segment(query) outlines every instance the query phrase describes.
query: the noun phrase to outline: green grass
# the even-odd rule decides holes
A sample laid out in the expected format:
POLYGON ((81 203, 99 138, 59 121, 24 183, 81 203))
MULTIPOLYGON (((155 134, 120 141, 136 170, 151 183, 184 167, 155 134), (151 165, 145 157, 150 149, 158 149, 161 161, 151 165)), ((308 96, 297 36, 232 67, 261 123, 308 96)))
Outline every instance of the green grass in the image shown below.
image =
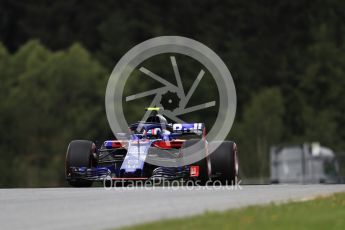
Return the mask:
POLYGON ((328 230, 333 229, 345 229, 345 193, 339 193, 326 197, 322 197, 308 201, 300 202, 291 202, 283 204, 272 204, 265 206, 253 206, 245 208, 223 212, 207 212, 201 215, 187 218, 166 220, 125 228, 127 230, 138 230, 145 229, 156 230, 183 229, 189 230, 192 229, 237 229, 288 229, 324 229, 328 230))

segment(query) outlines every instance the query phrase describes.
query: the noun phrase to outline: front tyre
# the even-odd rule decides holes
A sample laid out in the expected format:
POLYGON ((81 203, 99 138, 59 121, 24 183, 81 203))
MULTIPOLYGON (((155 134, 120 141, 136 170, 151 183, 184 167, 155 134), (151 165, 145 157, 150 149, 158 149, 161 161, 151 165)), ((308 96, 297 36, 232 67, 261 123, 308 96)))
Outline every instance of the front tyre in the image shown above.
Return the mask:
POLYGON ((89 187, 91 186, 93 182, 92 181, 79 178, 73 178, 72 173, 71 175, 70 168, 73 167, 82 167, 91 168, 93 163, 93 154, 95 150, 95 145, 93 142, 85 140, 73 140, 75 141, 71 141, 68 147, 66 155, 65 168, 66 178, 69 184, 74 187, 89 187))
MULTIPOLYGON (((234 185, 237 183, 239 167, 237 153, 237 147, 235 143, 231 141, 223 141, 215 151, 210 155, 212 168, 212 173, 215 179, 221 182, 222 185, 234 185)), ((215 145, 215 142, 210 143, 215 145)))

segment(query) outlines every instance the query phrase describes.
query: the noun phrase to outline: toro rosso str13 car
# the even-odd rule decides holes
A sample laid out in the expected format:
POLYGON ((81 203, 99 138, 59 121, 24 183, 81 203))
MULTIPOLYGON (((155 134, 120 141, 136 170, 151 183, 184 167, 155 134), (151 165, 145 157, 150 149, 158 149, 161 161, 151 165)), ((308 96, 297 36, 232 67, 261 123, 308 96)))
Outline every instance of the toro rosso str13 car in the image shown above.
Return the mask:
POLYGON ((232 184, 236 183, 238 172, 238 164, 236 143, 229 141, 222 141, 214 152, 208 155, 208 146, 215 142, 208 142, 205 137, 206 130, 203 123, 173 124, 169 124, 164 116, 158 113, 158 108, 151 108, 151 115, 145 122, 138 122, 131 125, 130 124, 128 138, 124 140, 106 140, 100 147, 96 147, 94 142, 86 140, 74 140, 69 143, 66 155, 65 168, 66 179, 71 186, 78 187, 86 187, 91 186, 93 182, 103 182, 106 180, 120 180, 124 181, 145 180, 160 180, 158 181, 171 180, 198 181, 200 185, 212 180, 218 180, 222 184, 232 184), (192 146, 196 146, 205 157, 198 161, 189 165, 179 164, 184 166, 168 167, 153 165, 149 159, 159 158, 167 161, 171 160, 176 162, 183 159, 184 154, 191 154, 186 149, 192 146))

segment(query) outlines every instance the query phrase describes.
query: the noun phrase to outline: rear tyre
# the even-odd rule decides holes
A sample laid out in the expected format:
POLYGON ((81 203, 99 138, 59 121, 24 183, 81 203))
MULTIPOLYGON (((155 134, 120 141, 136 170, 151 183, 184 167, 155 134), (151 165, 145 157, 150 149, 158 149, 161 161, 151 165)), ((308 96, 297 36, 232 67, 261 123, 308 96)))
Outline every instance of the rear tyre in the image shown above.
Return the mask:
POLYGON ((93 160, 93 156, 92 155, 94 151, 95 146, 93 142, 85 140, 75 140, 69 143, 66 155, 65 170, 66 174, 66 178, 69 184, 74 187, 89 187, 91 186, 93 182, 89 180, 86 180, 78 178, 73 178, 70 173, 70 167, 84 167, 88 168, 92 167, 93 160))
MULTIPOLYGON (((210 156, 212 168, 212 172, 215 178, 216 179, 221 182, 222 185, 234 185, 237 183, 238 173, 238 167, 237 148, 235 143, 230 141, 223 141, 219 146, 210 156)), ((213 142, 210 144, 214 144, 217 142, 213 142)))
POLYGON ((203 141, 200 142, 202 143, 197 143, 201 140, 199 139, 191 139, 193 140, 188 140, 184 142, 181 148, 182 148, 182 153, 184 148, 187 148, 194 145, 199 145, 198 148, 199 149, 203 150, 205 154, 205 157, 197 162, 196 162, 190 165, 193 166, 199 166, 199 175, 196 179, 199 185, 205 185, 210 179, 210 174, 211 176, 210 170, 209 159, 210 158, 206 157, 206 153, 205 142, 203 141))

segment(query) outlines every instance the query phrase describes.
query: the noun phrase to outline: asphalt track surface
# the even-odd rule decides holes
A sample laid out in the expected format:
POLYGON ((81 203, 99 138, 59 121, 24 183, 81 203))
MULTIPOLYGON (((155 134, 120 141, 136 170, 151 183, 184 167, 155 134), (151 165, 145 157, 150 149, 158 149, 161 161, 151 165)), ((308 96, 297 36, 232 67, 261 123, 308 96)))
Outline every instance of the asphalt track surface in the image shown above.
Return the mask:
POLYGON ((107 191, 103 188, 54 188, 32 189, 0 189, 0 229, 5 230, 9 229, 13 230, 22 229, 26 230, 55 229, 72 229, 76 230, 99 229, 108 229, 162 219, 195 215, 210 210, 224 210, 259 204, 266 204, 272 202, 283 202, 291 200, 307 200, 320 195, 326 195, 337 192, 345 192, 345 185, 246 185, 241 189, 233 190, 222 188, 196 188, 192 189, 185 187, 158 187, 146 189, 142 188, 115 188, 107 191))

